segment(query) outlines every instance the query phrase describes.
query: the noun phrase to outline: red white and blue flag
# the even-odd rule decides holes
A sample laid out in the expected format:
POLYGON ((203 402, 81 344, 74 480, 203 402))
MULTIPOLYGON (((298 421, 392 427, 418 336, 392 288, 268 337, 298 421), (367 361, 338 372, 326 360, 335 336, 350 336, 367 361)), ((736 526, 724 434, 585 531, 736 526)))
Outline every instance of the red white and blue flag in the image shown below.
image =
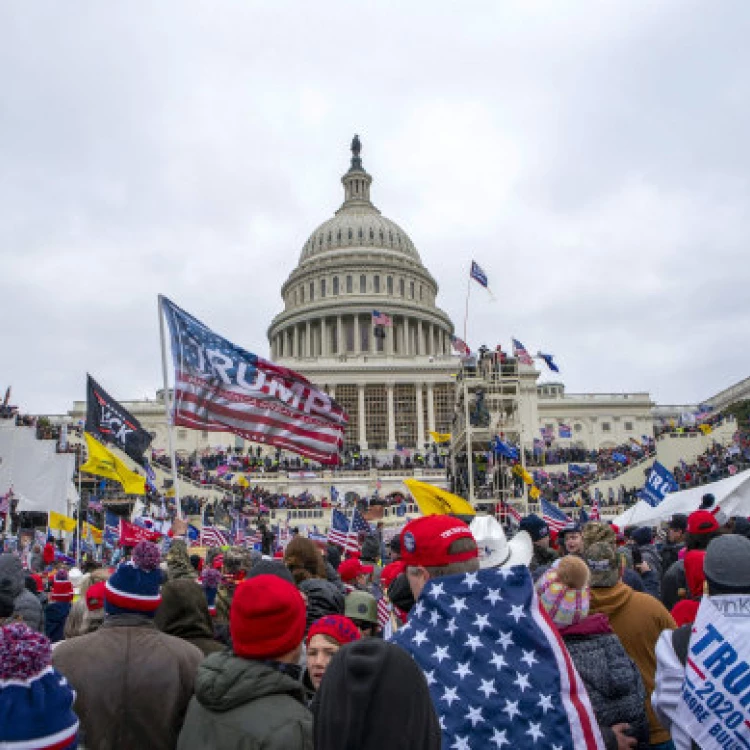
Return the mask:
POLYGON ((161 307, 169 325, 175 373, 175 386, 173 410, 174 424, 195 429, 233 433, 247 440, 264 443, 294 452, 324 464, 337 464, 348 419, 346 412, 324 392, 294 371, 278 366, 251 353, 223 338, 164 297, 160 297, 161 307))
POLYGON ((451 343, 454 350, 463 357, 468 357, 471 353, 469 346, 460 338, 456 336, 451 336, 451 343))
POLYGON ((591 521, 599 521, 601 520, 599 504, 599 500, 595 497, 591 506, 591 509, 589 517, 591 521))
POLYGON ((475 750, 491 748, 538 748, 566 750, 601 750, 605 747, 585 687, 557 630, 538 601, 529 569, 523 566, 502 569, 494 568, 429 580, 410 614, 408 622, 391 640, 409 652, 425 674, 442 731, 442 747, 475 750))
POLYGON ((229 540, 226 533, 214 526, 203 526, 201 533, 201 545, 205 547, 223 547, 229 545, 229 540))
POLYGON ((562 510, 543 498, 541 498, 540 502, 543 519, 549 528, 558 532, 572 521, 562 510))
POLYGON ((378 326, 390 327, 393 325, 392 318, 386 314, 381 312, 377 310, 373 310, 372 315, 372 321, 373 325, 378 326))
POLYGON ((486 288, 488 287, 488 279, 486 274, 482 268, 474 261, 472 261, 470 272, 470 277, 476 281, 482 286, 486 288))
MULTIPOLYGON (((328 534, 328 542, 341 547, 346 551, 356 552, 360 550, 358 539, 358 533, 353 519, 350 527, 350 520, 344 513, 337 509, 332 510, 331 524, 328 534)), ((355 509, 355 516, 359 513, 355 509)))
POLYGON ((521 364, 532 366, 533 364, 533 360, 526 349, 521 342, 513 338, 512 341, 514 354, 521 364))

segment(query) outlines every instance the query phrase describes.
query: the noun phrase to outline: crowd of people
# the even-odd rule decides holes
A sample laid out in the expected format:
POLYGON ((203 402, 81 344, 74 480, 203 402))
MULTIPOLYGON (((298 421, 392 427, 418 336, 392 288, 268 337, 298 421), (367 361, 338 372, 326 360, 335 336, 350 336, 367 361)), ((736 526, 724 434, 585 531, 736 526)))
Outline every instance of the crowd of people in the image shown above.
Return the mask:
MULTIPOLYGON (((121 550, 117 567, 89 560, 79 569, 58 557, 53 543, 0 556, 0 746, 75 748, 246 748, 343 750, 347 748, 482 748, 515 744, 519 747, 693 748, 690 730, 679 718, 689 633, 706 601, 726 608, 727 599, 750 596, 750 521, 743 517, 727 518, 709 493, 695 512, 673 516, 664 527, 618 528, 602 522, 569 525, 556 534, 534 513, 521 519, 517 533, 510 540, 492 516, 475 517, 469 525, 455 516, 425 516, 408 522, 387 546, 380 527, 353 550, 298 535, 257 552, 243 547, 211 548, 198 555, 178 536, 162 549, 147 541, 121 550), (561 653, 566 653, 576 669, 574 677, 558 678, 561 653), (574 704, 592 723, 584 733, 566 710, 574 704)), ((739 609, 732 626, 745 639, 750 632, 750 616, 739 609)))

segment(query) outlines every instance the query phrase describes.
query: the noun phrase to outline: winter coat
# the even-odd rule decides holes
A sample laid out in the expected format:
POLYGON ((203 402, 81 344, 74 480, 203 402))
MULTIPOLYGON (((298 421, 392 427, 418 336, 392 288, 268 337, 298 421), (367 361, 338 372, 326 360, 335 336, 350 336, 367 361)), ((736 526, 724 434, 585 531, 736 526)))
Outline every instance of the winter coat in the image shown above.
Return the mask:
POLYGON ((161 631, 189 642, 198 647, 205 656, 223 650, 224 646, 213 638, 213 624, 203 589, 196 581, 189 578, 183 578, 167 582, 162 588, 162 602, 155 615, 154 622, 161 631))
MULTIPOLYGON (((661 581, 663 573, 662 564, 659 552, 654 544, 644 545, 639 547, 643 561, 647 563, 651 571, 655 574, 656 582, 656 593, 654 595, 660 599, 660 591, 661 581)), ((646 593, 652 593, 650 590, 646 593)))
POLYGON ((649 729, 645 711, 645 689, 637 667, 627 654, 618 637, 613 632, 605 615, 595 614, 587 617, 579 623, 560 630, 575 666, 584 683, 602 734, 607 750, 617 750, 617 741, 611 726, 621 723, 630 724, 629 735, 637 738, 641 746, 648 746, 649 729))
POLYGON ((21 561, 16 555, 10 553, 0 554, 0 593, 5 594, 14 600, 14 609, 13 616, 19 616, 32 629, 43 632, 43 613, 41 601, 25 587, 24 580, 25 576, 21 561))
POLYGON ((343 614, 345 610, 345 602, 343 594, 336 585, 326 580, 313 578, 303 581, 298 588, 308 597, 306 628, 307 630, 315 621, 326 615, 335 614, 343 614))
POLYGON ((530 570, 534 579, 537 580, 542 574, 554 561, 558 559, 558 554, 553 549, 541 547, 535 544, 533 548, 533 555, 529 565, 530 570))
POLYGON ((267 663, 239 658, 228 652, 211 654, 199 667, 195 685, 195 696, 191 701, 178 744, 178 750, 203 750, 208 747, 227 750, 313 750, 313 724, 312 715, 305 705, 305 692, 301 682, 267 663))
POLYGON ((663 629, 675 629, 675 622, 663 605, 651 595, 634 591, 619 580, 615 586, 603 588, 591 587, 591 613, 599 612, 607 615, 612 629, 618 636, 629 657, 634 661, 640 672, 646 691, 645 705, 648 718, 650 734, 649 740, 652 745, 668 741, 670 735, 659 723, 651 708, 650 697, 654 687, 656 664, 655 648, 657 640, 663 629))
POLYGON ((64 630, 67 619, 71 609, 71 602, 53 602, 48 604, 45 610, 45 619, 44 630, 45 634, 50 640, 53 643, 64 640, 64 630))
POLYGON ((202 652, 192 644, 159 631, 150 617, 134 614, 106 615, 103 625, 95 632, 59 643, 53 651, 53 664, 71 683, 77 694, 74 709, 81 722, 82 745, 93 750, 174 750, 193 690, 196 671, 203 658, 202 652))
POLYGON ((54 564, 55 558, 55 547, 53 543, 47 542, 43 550, 43 562, 45 566, 50 566, 54 564))
POLYGON ((671 610, 679 600, 685 596, 687 588, 687 583, 685 574, 684 561, 680 559, 667 569, 663 576, 661 586, 661 601, 667 609, 671 610))
POLYGON ((364 561, 368 561, 375 562, 380 559, 380 541, 376 535, 369 535, 364 540, 362 546, 361 559, 364 561))

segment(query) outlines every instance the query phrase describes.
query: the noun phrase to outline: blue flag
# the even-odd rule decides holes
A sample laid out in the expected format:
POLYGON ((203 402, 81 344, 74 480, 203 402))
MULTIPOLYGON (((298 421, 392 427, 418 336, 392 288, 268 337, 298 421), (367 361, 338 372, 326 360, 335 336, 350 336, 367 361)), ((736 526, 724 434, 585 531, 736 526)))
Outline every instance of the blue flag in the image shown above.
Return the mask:
POLYGON ((546 364, 551 371, 555 372, 559 372, 559 368, 553 360, 553 355, 549 354, 546 354, 539 352, 537 356, 541 358, 546 364))
POLYGON ((470 277, 479 283, 483 287, 487 288, 488 284, 488 279, 486 274, 480 266, 473 260, 472 263, 470 273, 470 277))
POLYGON ((656 460, 652 467, 643 489, 639 491, 638 496, 654 508, 659 505, 667 494, 678 489, 678 485, 674 476, 661 464, 656 460))
POLYGON ((628 461, 627 456, 619 452, 613 452, 612 455, 612 459, 617 462, 625 465, 628 461))
POLYGON ((519 452, 517 448, 502 440, 496 435, 492 443, 492 447, 495 454, 514 460, 519 459, 519 452))
POLYGON ((475 750, 489 748, 558 748, 562 750, 591 750, 604 747, 589 699, 558 632, 540 606, 529 570, 524 565, 510 568, 489 568, 475 572, 436 578, 428 582, 410 614, 408 623, 396 633, 392 640, 411 654, 425 675, 442 730, 442 747, 475 750))

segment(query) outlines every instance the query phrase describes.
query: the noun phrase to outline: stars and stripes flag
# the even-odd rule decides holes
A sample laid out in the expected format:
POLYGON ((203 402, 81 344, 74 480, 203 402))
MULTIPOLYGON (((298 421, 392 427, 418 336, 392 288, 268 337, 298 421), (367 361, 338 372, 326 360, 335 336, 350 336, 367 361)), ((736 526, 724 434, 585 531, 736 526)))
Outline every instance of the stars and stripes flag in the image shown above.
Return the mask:
POLYGON ((233 433, 247 440, 263 443, 294 452, 324 464, 337 464, 348 419, 346 412, 324 392, 294 371, 278 366, 251 353, 223 338, 164 297, 160 297, 161 307, 169 325, 175 373, 173 416, 174 424, 195 429, 233 433))
POLYGON ((408 623, 393 636, 392 641, 410 652, 425 674, 442 731, 442 747, 464 750, 484 750, 488 748, 545 748, 549 750, 602 750, 604 746, 587 693, 560 635, 539 603, 529 571, 524 565, 510 568, 494 568, 429 580, 410 614, 408 623))
POLYGON ((513 520, 516 524, 520 524, 522 516, 520 512, 513 506, 506 502, 501 500, 500 505, 500 511, 501 515, 505 517, 513 520))
POLYGON ((568 524, 571 523, 571 519, 559 508, 541 497, 540 502, 543 519, 549 528, 558 532, 568 524))
POLYGON ((590 520, 595 521, 599 521, 601 520, 599 504, 599 499, 595 497, 591 506, 590 516, 590 520))
POLYGON ((385 629, 390 620, 390 615, 392 610, 392 606, 386 596, 381 596, 377 602, 377 616, 378 624, 382 630, 385 629))
POLYGON ((221 547, 228 546, 229 542, 226 533, 214 526, 203 526, 201 533, 201 545, 205 547, 221 547))
POLYGON ((386 314, 381 312, 377 310, 373 310, 372 315, 372 321, 373 325, 378 326, 390 327, 393 325, 392 318, 386 314))
POLYGON ((360 550, 358 539, 358 533, 355 520, 358 515, 365 524, 369 531, 369 526, 356 509, 351 519, 352 522, 350 527, 350 519, 345 516, 341 511, 335 508, 332 512, 331 523, 328 533, 328 542, 341 547, 346 551, 356 552, 360 550))
POLYGON ((521 364, 533 366, 533 360, 526 349, 521 342, 513 338, 512 341, 514 356, 518 359, 521 364))
POLYGON ((482 268, 476 262, 472 260, 470 272, 470 277, 476 281, 482 286, 486 288, 488 287, 488 279, 486 274, 482 268))
POLYGON ((456 336, 451 336, 451 343, 454 350, 463 357, 467 357, 471 355, 471 350, 469 346, 460 338, 456 336))

